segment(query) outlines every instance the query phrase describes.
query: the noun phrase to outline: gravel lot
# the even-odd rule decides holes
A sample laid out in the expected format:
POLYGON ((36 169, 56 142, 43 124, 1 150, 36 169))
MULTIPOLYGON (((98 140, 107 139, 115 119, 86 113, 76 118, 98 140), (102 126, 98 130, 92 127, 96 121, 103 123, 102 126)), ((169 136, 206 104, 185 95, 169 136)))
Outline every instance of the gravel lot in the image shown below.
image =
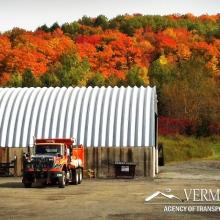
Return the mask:
POLYGON ((5 220, 10 219, 30 219, 34 220, 39 219, 59 220, 74 219, 91 219, 120 220, 135 219, 135 220, 144 219, 219 219, 220 212, 214 212, 210 213, 204 212, 164 212, 165 204, 158 204, 165 200, 161 198, 155 199, 156 204, 144 204, 144 199, 156 191, 163 191, 168 188, 172 188, 172 193, 182 197, 184 188, 206 188, 213 189, 220 188, 220 162, 204 161, 198 161, 196 162, 187 162, 167 165, 160 170, 160 174, 154 180, 146 178, 135 178, 134 180, 122 179, 118 180, 114 179, 85 179, 81 185, 74 186, 70 185, 63 189, 54 186, 50 186, 42 188, 37 185, 30 189, 25 189, 21 183, 21 178, 5 177, 0 177, 0 218, 5 220))

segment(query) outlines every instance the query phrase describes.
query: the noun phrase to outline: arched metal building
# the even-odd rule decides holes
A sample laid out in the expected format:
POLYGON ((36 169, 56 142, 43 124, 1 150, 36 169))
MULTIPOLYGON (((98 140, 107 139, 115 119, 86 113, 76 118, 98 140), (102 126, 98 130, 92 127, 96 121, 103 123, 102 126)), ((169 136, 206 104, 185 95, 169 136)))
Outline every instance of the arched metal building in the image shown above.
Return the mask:
POLYGON ((103 87, 99 88, 85 87, 53 88, 0 88, 0 162, 4 161, 8 162, 17 155, 17 172, 20 176, 22 169, 22 154, 28 151, 26 146, 33 146, 33 135, 37 138, 68 138, 72 137, 76 139, 77 144, 84 144, 86 153, 86 169, 92 169, 96 170, 97 176, 114 176, 114 167, 113 165, 115 161, 124 161, 136 163, 136 175, 145 176, 153 176, 158 172, 157 149, 157 102, 156 89, 149 87, 119 87, 103 87))
POLYGON ((78 143, 88 147, 93 146, 93 147, 104 146, 109 147, 152 146, 156 146, 157 128, 156 120, 157 110, 157 104, 156 89, 149 87, 119 87, 106 87, 96 88, 89 87, 87 88, 71 87, 51 88, 0 88, 0 147, 25 147, 33 144, 33 135, 37 138, 63 138, 74 137, 78 143))

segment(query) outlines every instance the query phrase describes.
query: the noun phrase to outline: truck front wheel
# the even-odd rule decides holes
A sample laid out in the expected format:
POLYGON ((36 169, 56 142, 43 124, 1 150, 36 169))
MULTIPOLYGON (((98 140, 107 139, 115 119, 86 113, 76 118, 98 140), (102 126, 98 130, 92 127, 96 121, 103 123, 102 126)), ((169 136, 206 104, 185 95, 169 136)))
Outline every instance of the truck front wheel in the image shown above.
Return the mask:
POLYGON ((65 171, 63 171, 62 176, 61 178, 60 176, 59 183, 59 187, 61 188, 65 188, 66 182, 66 176, 65 171))

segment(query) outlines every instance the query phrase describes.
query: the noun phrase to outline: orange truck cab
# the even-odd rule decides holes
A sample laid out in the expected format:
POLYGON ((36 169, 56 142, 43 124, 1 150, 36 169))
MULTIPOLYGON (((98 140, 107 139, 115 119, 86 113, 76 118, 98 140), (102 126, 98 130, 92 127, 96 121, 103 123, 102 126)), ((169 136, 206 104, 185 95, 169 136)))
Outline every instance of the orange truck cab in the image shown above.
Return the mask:
POLYGON ((23 177, 22 181, 25 187, 31 187, 32 183, 39 182, 43 185, 50 184, 58 184, 60 188, 63 188, 70 183, 71 184, 81 184, 83 176, 84 158, 84 147, 81 145, 75 145, 75 141, 71 138, 72 139, 35 139, 34 147, 34 151, 33 155, 28 154, 24 156, 24 166, 23 177))

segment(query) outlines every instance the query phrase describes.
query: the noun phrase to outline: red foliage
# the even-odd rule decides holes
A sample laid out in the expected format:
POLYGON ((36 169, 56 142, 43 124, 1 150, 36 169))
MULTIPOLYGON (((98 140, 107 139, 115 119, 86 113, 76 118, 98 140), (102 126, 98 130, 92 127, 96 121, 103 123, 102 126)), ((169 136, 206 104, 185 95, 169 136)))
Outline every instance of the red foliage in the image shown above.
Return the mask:
POLYGON ((181 28, 176 28, 178 29, 174 29, 176 35, 176 39, 177 43, 182 42, 186 44, 187 46, 188 42, 187 41, 191 40, 188 38, 192 35, 191 34, 187 29, 181 28))
MULTIPOLYGON (((194 134, 195 135, 197 131, 197 126, 196 122, 192 123, 194 122, 188 120, 182 119, 178 119, 164 116, 160 116, 158 122, 158 131, 160 135, 162 135, 166 136, 179 134, 186 135, 190 135, 194 134)), ((220 135, 220 125, 216 123, 213 123, 209 125, 208 128, 210 135, 220 135)))
POLYGON ((218 124, 213 124, 209 125, 209 130, 210 134, 215 135, 220 135, 220 125, 218 124))
POLYGON ((162 116, 160 116, 158 122, 158 126, 159 134, 162 135, 169 135, 182 134, 186 134, 188 135, 194 133, 194 127, 192 122, 188 120, 182 119, 178 119, 162 116))
POLYGON ((157 36, 157 40, 159 44, 159 46, 163 48, 165 47, 173 49, 175 49, 177 44, 176 45, 176 41, 172 38, 168 36, 163 34, 164 33, 159 33, 157 36))
POLYGON ((216 57, 220 56, 220 54, 218 50, 214 45, 210 44, 209 44, 206 42, 196 42, 193 44, 193 48, 202 52, 211 56, 216 56, 216 57))
POLYGON ((96 35, 86 36, 80 35, 82 36, 78 36, 75 41, 76 43, 81 44, 86 43, 94 45, 96 45, 100 43, 102 38, 101 37, 100 35, 96 35))

